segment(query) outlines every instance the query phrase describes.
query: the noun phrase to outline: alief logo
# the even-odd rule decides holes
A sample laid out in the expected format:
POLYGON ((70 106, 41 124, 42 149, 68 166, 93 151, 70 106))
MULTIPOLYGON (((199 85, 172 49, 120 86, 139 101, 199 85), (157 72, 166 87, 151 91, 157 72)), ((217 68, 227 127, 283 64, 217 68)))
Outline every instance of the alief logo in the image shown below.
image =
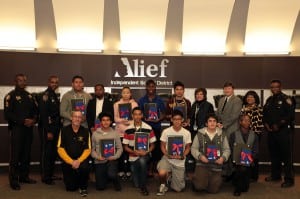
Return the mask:
MULTIPOLYGON (((157 77, 162 78, 166 78, 166 71, 167 65, 169 62, 169 60, 167 59, 162 59, 159 65, 153 64, 145 65, 145 63, 143 59, 133 59, 131 64, 127 57, 122 57, 121 60, 123 65, 126 69, 126 73, 128 73, 122 77, 130 77, 128 78, 135 77, 139 77, 137 78, 144 77, 148 77, 153 78, 157 77)), ((114 77, 121 77, 120 73, 117 70, 114 75, 114 77)))

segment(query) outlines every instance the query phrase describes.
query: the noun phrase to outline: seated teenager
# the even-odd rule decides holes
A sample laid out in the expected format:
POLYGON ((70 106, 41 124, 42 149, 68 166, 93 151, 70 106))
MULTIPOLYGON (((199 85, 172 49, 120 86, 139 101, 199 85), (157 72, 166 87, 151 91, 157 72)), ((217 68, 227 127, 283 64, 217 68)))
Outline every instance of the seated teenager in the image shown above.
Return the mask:
POLYGON ((99 118, 101 126, 101 128, 98 128, 92 135, 92 150, 91 155, 94 160, 95 167, 96 189, 99 190, 104 190, 109 180, 113 182, 116 191, 121 191, 121 185, 118 176, 118 159, 121 155, 123 151, 122 144, 118 133, 111 127, 112 121, 112 116, 108 113, 103 113, 103 112, 99 114, 99 118))
POLYGON ((240 128, 230 136, 229 141, 230 147, 233 154, 234 173, 233 174, 233 184, 235 188, 234 192, 234 196, 240 196, 241 192, 247 192, 249 188, 250 181, 252 168, 254 165, 254 161, 258 154, 258 137, 250 128, 251 120, 249 115, 245 114, 240 116, 239 125, 240 123, 240 128))
POLYGON ((226 136, 222 133, 222 129, 217 127, 217 117, 213 114, 208 114, 206 121, 206 127, 199 130, 195 137, 191 148, 191 152, 193 156, 197 162, 194 176, 192 181, 194 190, 199 191, 205 190, 210 193, 216 193, 219 191, 222 184, 222 166, 225 161, 227 161, 230 155, 230 148, 226 136))
POLYGON ((133 122, 129 125, 125 131, 123 141, 124 146, 124 150, 129 153, 129 160, 131 167, 132 176, 135 187, 140 188, 142 195, 149 195, 149 193, 146 185, 148 170, 148 165, 150 157, 149 154, 154 150, 156 138, 154 132, 150 126, 142 121, 143 115, 142 111, 139 107, 135 107, 132 111, 132 116, 133 122))
POLYGON ((182 122, 184 121, 183 113, 178 110, 174 110, 171 117, 172 126, 168 128, 163 131, 160 139, 161 141, 161 148, 163 155, 162 159, 159 162, 157 166, 158 174, 159 174, 160 186, 157 195, 164 195, 168 191, 167 182, 168 176, 169 178, 171 174, 171 182, 170 186, 174 191, 178 192, 182 191, 185 187, 185 160, 186 156, 190 151, 191 139, 191 135, 189 131, 182 126, 182 122))
POLYGON ((82 197, 87 196, 88 177, 89 173, 89 167, 88 158, 91 152, 90 135, 88 129, 84 128, 81 124, 83 116, 81 111, 73 111, 71 115, 71 124, 63 127, 59 136, 58 143, 58 153, 62 160, 63 161, 62 166, 63 180, 67 191, 75 191, 79 189, 79 191, 82 197))

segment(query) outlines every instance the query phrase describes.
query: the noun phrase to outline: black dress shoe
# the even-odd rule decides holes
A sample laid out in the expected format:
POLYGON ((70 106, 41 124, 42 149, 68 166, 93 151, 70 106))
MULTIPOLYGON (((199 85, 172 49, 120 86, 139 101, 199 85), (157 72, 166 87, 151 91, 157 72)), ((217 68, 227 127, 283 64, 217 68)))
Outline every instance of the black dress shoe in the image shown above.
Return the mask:
POLYGON ((120 182, 114 182, 114 187, 116 191, 121 191, 122 189, 120 182))
POLYGON ((54 176, 54 174, 51 178, 53 181, 58 180, 62 180, 62 177, 58 176, 54 176))
POLYGON ((241 194, 241 192, 236 190, 235 190, 233 194, 235 196, 240 196, 241 194))
POLYGON ((19 184, 20 183, 14 183, 10 184, 10 187, 14 190, 20 190, 21 188, 19 184))
POLYGON ((47 179, 49 180, 42 180, 42 182, 48 185, 55 185, 55 182, 51 179, 47 179))
POLYGON ((275 182, 278 181, 276 182, 281 181, 281 177, 277 178, 271 177, 273 176, 269 176, 265 178, 265 181, 268 182, 275 182))
POLYGON ((282 188, 288 188, 294 186, 294 182, 292 182, 286 181, 288 182, 283 182, 281 185, 282 188))
POLYGON ((142 187, 144 188, 141 188, 141 194, 145 196, 148 196, 149 194, 149 193, 146 187, 142 187))
POLYGON ((31 184, 35 184, 38 182, 36 180, 29 178, 20 178, 19 181, 21 183, 31 184))

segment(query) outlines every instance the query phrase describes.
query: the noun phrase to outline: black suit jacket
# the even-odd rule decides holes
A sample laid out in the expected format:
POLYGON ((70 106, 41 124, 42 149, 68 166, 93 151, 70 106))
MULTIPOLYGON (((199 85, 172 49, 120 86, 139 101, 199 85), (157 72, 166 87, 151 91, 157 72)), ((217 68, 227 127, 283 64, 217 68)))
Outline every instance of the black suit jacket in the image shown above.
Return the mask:
MULTIPOLYGON (((87 106, 86 118, 87 120, 89 131, 93 126, 94 128, 96 116, 96 98, 92 98, 94 99, 90 100, 87 106)), ((113 102, 111 99, 105 98, 104 99, 102 110, 102 112, 105 112, 111 114, 113 120, 114 117, 113 102)))

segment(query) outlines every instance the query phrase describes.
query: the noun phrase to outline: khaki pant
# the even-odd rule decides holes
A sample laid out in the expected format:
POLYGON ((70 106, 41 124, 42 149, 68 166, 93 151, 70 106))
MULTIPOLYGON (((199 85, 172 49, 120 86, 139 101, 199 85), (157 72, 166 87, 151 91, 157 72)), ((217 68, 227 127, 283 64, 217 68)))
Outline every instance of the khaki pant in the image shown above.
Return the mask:
POLYGON ((170 187, 174 190, 178 192, 182 191, 185 187, 185 177, 184 179, 185 172, 185 168, 176 166, 170 163, 164 155, 163 157, 159 162, 157 166, 158 171, 163 170, 167 171, 172 173, 171 183, 170 187))
POLYGON ((222 184, 222 171, 212 171, 211 169, 204 166, 196 166, 195 173, 195 174, 192 181, 193 183, 194 188, 199 191, 203 190, 207 190, 210 193, 216 193, 219 191, 222 184))

